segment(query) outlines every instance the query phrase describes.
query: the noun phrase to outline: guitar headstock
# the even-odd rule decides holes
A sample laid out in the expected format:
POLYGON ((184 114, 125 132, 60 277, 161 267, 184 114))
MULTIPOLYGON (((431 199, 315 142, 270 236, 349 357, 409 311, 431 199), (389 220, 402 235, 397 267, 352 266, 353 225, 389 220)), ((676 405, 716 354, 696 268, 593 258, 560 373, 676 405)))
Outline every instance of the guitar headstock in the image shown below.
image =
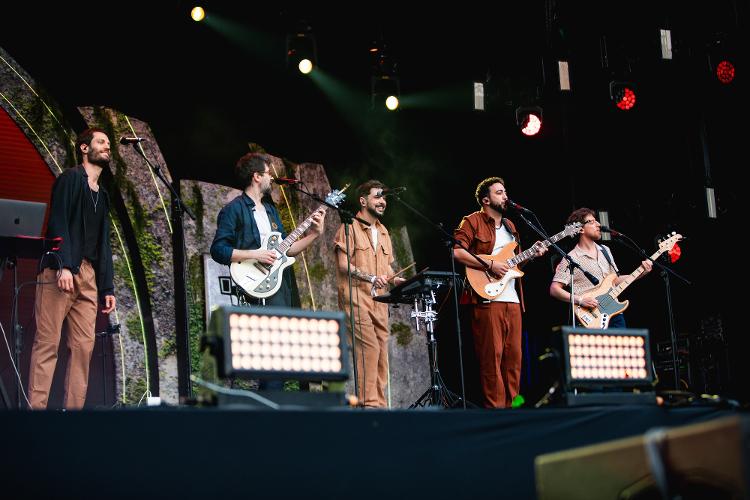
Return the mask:
POLYGON ((683 236, 673 231, 672 233, 659 241, 659 250, 661 253, 670 251, 674 246, 677 242, 684 238, 683 236))
POLYGON ((349 185, 347 184, 344 188, 331 191, 326 197, 325 201, 330 204, 337 207, 342 203, 346 196, 343 191, 347 189, 349 185))
POLYGON ((572 236, 578 234, 583 225, 581 222, 572 222, 574 223, 567 224, 564 229, 563 232, 564 236, 572 236))

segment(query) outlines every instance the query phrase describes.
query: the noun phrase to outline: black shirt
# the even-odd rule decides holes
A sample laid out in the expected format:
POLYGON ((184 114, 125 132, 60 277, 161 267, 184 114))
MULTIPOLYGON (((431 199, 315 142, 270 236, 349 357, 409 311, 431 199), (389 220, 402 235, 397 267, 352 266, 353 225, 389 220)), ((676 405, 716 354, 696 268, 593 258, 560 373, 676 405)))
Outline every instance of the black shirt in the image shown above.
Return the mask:
POLYGON ((84 224, 84 244, 82 257, 87 259, 91 262, 96 262, 98 258, 98 253, 99 241, 105 209, 105 204, 101 197, 101 190, 95 192, 88 187, 84 190, 90 196, 85 196, 83 202, 84 224))

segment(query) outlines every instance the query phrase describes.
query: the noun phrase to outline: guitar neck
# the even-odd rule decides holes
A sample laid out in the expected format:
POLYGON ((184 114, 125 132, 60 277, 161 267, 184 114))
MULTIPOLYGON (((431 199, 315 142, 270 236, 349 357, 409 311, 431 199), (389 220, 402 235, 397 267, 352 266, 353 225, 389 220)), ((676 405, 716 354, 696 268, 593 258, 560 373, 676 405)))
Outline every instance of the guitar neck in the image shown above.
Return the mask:
POLYGON ((321 205, 309 215, 303 222, 298 225, 296 229, 289 234, 278 246, 277 249, 280 253, 285 254, 289 249, 310 226, 313 220, 313 215, 321 209, 326 209, 326 205, 321 205))
MULTIPOLYGON (((523 262, 535 256, 536 252, 532 247, 520 253, 507 261, 510 267, 514 267, 523 262)), ((552 244, 562 239, 566 236, 565 231, 562 231, 541 242, 544 247, 548 247, 552 244)))
MULTIPOLYGON (((640 265, 637 269, 630 274, 626 276, 624 280, 619 284, 613 287, 612 288, 609 294, 614 298, 615 298, 620 294, 634 281, 644 272, 644 268, 640 265)), ((653 254, 650 258, 652 261, 657 259, 663 252, 663 250, 659 250, 653 254)))

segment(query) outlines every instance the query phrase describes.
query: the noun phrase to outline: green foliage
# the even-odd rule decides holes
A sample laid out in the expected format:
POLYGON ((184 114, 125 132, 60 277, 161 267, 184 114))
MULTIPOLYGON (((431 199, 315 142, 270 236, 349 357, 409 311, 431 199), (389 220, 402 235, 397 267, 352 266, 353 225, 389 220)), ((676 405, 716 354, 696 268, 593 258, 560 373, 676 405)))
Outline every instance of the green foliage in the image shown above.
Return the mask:
POLYGON ((134 379, 130 377, 126 377, 126 383, 125 404, 136 404, 140 401, 147 389, 145 378, 139 377, 134 379))
POLYGON ((327 270, 322 262, 310 264, 308 260, 308 270, 309 276, 313 286, 323 281, 327 276, 328 271, 327 270))
POLYGON ((395 322, 391 327, 391 335, 395 336, 396 338, 397 345, 404 347, 410 344, 414 336, 411 327, 401 322, 395 322))
POLYGON ((141 257, 147 284, 150 291, 154 291, 156 276, 154 269, 161 267, 164 260, 161 246, 157 241, 153 233, 149 231, 152 223, 149 219, 140 231, 136 227, 136 238, 141 257))
POLYGON ((205 307, 203 291, 203 286, 204 278, 203 273, 202 258, 200 254, 196 254, 191 256, 188 262, 188 273, 186 285, 189 299, 188 315, 188 319, 191 371, 195 373, 202 373, 205 358, 200 351, 200 344, 201 338, 205 330, 205 322, 204 313, 205 307))
POLYGON ((135 341, 139 343, 143 343, 143 336, 140 319, 138 315, 137 309, 135 309, 134 312, 129 312, 125 322, 127 329, 129 337, 135 341))
POLYGON ((174 330, 171 335, 165 337, 161 347, 159 350, 158 355, 159 359, 163 359, 175 353, 176 353, 176 335, 174 330))

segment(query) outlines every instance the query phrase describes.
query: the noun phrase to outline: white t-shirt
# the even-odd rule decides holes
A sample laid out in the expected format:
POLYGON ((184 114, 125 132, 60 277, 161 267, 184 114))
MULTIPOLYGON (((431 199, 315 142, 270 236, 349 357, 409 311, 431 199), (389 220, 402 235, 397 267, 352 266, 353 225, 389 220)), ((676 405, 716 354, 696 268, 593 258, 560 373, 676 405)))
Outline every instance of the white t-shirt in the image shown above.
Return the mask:
POLYGON ((261 241, 265 238, 272 232, 271 225, 267 212, 264 206, 261 204, 260 206, 256 205, 255 209, 253 211, 253 215, 259 230, 261 241))
MULTIPOLYGON (((500 228, 496 228, 495 240, 495 244, 491 255, 496 255, 508 244, 514 241, 513 235, 508 230, 503 223, 500 228)), ((507 284, 503 292, 497 297, 493 299, 493 301, 519 303, 520 301, 515 286, 515 279, 511 279, 507 284)))
POLYGON ((374 249, 377 249, 378 239, 378 231, 374 223, 370 225, 370 229, 372 238, 372 244, 374 249))

